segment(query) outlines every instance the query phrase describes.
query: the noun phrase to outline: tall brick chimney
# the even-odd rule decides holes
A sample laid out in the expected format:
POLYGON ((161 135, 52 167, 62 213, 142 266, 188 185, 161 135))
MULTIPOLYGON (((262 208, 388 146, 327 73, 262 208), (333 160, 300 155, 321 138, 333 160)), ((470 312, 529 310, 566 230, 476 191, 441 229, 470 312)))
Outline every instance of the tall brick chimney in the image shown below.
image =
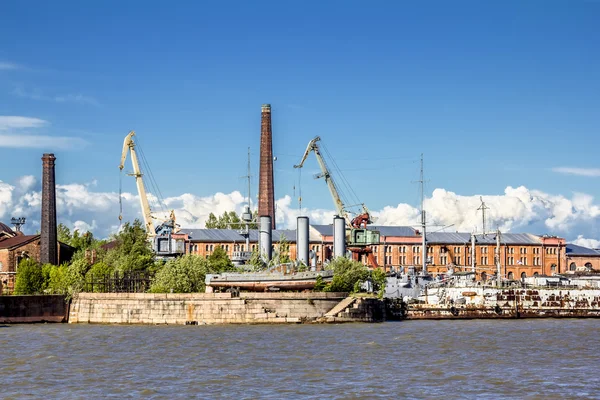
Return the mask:
POLYGON ((259 190, 258 216, 270 216, 272 223, 272 229, 276 229, 275 216, 274 186, 273 173, 272 129, 271 124, 271 108, 270 104, 263 104, 261 112, 261 131, 260 154, 259 190))
POLYGON ((41 222, 41 231, 40 260, 42 264, 51 264, 58 265, 57 236, 56 196, 55 177, 55 156, 51 153, 45 153, 42 158, 43 163, 42 180, 42 199, 41 222))

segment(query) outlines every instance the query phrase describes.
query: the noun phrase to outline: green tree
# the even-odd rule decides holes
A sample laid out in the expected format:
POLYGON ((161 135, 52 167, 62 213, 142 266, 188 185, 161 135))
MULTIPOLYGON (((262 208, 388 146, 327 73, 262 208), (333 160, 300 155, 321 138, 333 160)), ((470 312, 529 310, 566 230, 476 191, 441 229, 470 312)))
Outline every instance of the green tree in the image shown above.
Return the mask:
POLYGON ((326 291, 337 292, 355 292, 359 290, 360 285, 370 277, 370 272, 368 268, 359 262, 347 259, 348 258, 338 257, 329 264, 333 268, 334 274, 332 282, 326 287, 326 291))
POLYGON ((278 261, 283 264, 286 263, 290 263, 291 261, 290 254, 290 246, 289 242, 286 237, 282 234, 280 236, 279 242, 278 261))
POLYGON ((213 273, 218 273, 236 270, 233 264, 229 258, 226 252, 221 246, 217 246, 213 252, 208 258, 208 266, 209 270, 213 273))
POLYGON ((230 211, 228 215, 229 223, 229 228, 232 229, 238 230, 242 228, 241 220, 240 218, 234 211, 230 211))
POLYGON ((208 260, 196 255, 188 255, 167 261, 165 265, 161 267, 155 276, 151 285, 150 292, 157 293, 184 293, 201 292, 205 290, 205 276, 209 269, 208 264, 208 260))
POLYGON ((91 232, 87 232, 80 234, 79 230, 74 230, 71 240, 69 244, 77 250, 83 250, 87 249, 92 248, 95 240, 91 232))
POLYGON ((14 290, 14 293, 18 295, 29 295, 41 293, 44 288, 44 275, 41 267, 34 259, 24 259, 19 264, 17 271, 14 290))
MULTIPOLYGON (((242 221, 240 216, 234 211, 225 212, 217 218, 213 213, 210 213, 207 220, 205 224, 205 228, 210 229, 240 229, 245 225, 242 221)), ((258 225, 255 221, 249 224, 249 229, 258 229, 258 225)), ((253 214, 253 220, 256 221, 257 217, 257 210, 253 214)))
POLYGON ((254 271, 261 271, 265 269, 266 269, 267 265, 266 264, 262 258, 258 246, 257 246, 252 252, 251 256, 246 265, 250 269, 254 271))
POLYGON ((59 223, 57 227, 57 233, 58 241, 70 245, 72 236, 68 227, 62 223, 59 223))
POLYGON ((218 229, 218 226, 219 222, 216 216, 211 212, 209 215, 207 220, 205 224, 205 228, 208 229, 218 229))
POLYGON ((371 278, 374 287, 374 291, 377 293, 379 298, 383 298, 385 291, 386 284, 387 280, 386 273, 381 269, 375 269, 371 271, 371 278))
POLYGON ((145 271, 151 269, 154 265, 154 253, 148 240, 146 231, 140 220, 136 219, 133 224, 125 223, 122 230, 112 238, 117 242, 116 247, 99 256, 99 260, 107 264, 117 271, 145 271))
POLYGON ((48 273, 48 277, 45 283, 46 288, 44 291, 50 294, 61 294, 63 295, 70 294, 70 289, 71 287, 69 273, 69 266, 66 264, 62 264, 58 266, 51 265, 43 267, 47 268, 48 273))

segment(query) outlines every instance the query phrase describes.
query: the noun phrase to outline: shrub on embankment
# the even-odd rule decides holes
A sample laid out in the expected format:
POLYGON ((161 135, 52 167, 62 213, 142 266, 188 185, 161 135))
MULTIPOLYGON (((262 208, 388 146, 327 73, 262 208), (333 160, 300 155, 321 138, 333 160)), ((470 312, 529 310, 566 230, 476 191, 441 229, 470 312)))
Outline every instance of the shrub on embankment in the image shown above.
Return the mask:
POLYGON ((337 258, 330 263, 329 267, 333 269, 334 273, 332 282, 324 286, 317 281, 316 291, 322 290, 332 292, 342 292, 357 293, 362 291, 363 284, 369 281, 373 284, 374 293, 378 293, 379 297, 383 296, 385 288, 386 278, 385 272, 379 269, 370 270, 368 267, 359 262, 345 258, 337 258))
POLYGON ((205 280, 206 274, 227 272, 236 270, 224 250, 218 246, 208 259, 195 255, 187 255, 174 259, 170 260, 158 270, 151 285, 150 292, 157 293, 184 293, 203 292, 205 289, 205 280))

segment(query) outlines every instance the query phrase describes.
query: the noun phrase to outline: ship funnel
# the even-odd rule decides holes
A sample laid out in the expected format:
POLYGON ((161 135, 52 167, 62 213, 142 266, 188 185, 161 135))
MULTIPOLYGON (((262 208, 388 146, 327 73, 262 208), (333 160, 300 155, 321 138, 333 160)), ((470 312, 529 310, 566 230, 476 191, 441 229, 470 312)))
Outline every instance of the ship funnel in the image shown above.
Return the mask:
POLYGON ((297 253, 297 261, 302 263, 307 266, 309 265, 309 218, 305 216, 301 216, 297 218, 297 229, 296 233, 297 253))
POLYGON ((263 216, 260 216, 260 238, 259 236, 260 243, 261 258, 267 263, 271 260, 272 256, 272 226, 271 217, 267 215, 263 216))
POLYGON ((333 230, 334 248, 334 258, 344 257, 346 252, 345 233, 345 219, 339 216, 334 216, 333 224, 334 232, 333 230))

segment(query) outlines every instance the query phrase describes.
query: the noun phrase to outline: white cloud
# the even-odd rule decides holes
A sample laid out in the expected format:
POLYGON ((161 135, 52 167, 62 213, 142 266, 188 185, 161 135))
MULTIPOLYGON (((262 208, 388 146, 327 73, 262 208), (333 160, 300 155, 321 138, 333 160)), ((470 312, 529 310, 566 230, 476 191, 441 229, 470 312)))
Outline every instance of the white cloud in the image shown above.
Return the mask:
POLYGON ((583 235, 578 235, 577 239, 573 240, 571 243, 581 246, 594 249, 600 249, 600 240, 583 238, 583 235))
POLYGON ((80 149, 86 146, 88 142, 81 138, 49 136, 45 135, 0 135, 0 147, 11 148, 30 148, 56 150, 73 149, 80 149))
MULTIPOLYGON (((600 205, 589 195, 577 193, 568 198, 561 195, 553 195, 522 187, 507 187, 502 195, 482 196, 487 206, 487 229, 499 228, 504 232, 525 232, 537 234, 556 234, 588 247, 599 243, 594 239, 583 239, 597 237, 600 220, 600 205)), ((57 186, 57 209, 59 220, 71 228, 93 231, 96 236, 106 237, 119 228, 119 193, 94 191, 94 184, 67 184, 57 186)), ((479 195, 462 196, 444 189, 436 189, 425 202, 430 230, 451 225, 450 230, 470 232, 475 229, 481 230, 481 213, 476 210, 480 205, 479 195)), ((230 193, 219 193, 202 197, 189 193, 165 199, 164 210, 175 209, 178 223, 185 228, 203 228, 210 212, 217 215, 233 210, 240 213, 245 205, 244 197, 238 190, 230 193)), ((13 185, 0 181, 0 221, 6 222, 11 217, 27 217, 28 221, 24 229, 30 233, 39 229, 41 197, 38 184, 33 177, 22 177, 13 185)), ((410 205, 402 203, 373 211, 377 225, 409 225, 416 226, 419 222, 419 210, 410 205)), ((277 228, 294 228, 300 211, 292 206, 291 196, 284 196, 276 201, 277 228)), ((123 221, 131 221, 141 217, 139 197, 131 193, 122 193, 123 221)), ((335 211, 326 209, 303 210, 303 215, 308 215, 312 224, 331 224, 335 211)))
POLYGON ((43 127, 49 122, 38 118, 25 117, 21 116, 0 116, 0 132, 5 131, 12 129, 37 128, 43 127))
POLYGON ((14 63, 8 62, 4 62, 0 61, 0 71, 5 70, 18 70, 23 68, 19 65, 14 63))
POLYGON ((40 128, 48 125, 48 121, 37 118, 18 116, 0 116, 0 147, 11 148, 32 148, 50 150, 75 149, 80 149, 86 146, 88 142, 81 138, 60 136, 42 135, 34 135, 26 133, 22 130, 40 128))
POLYGON ((556 167, 551 169, 552 171, 563 174, 569 175, 573 175, 591 177, 600 177, 600 168, 588 168, 566 167, 556 167))
POLYGON ((68 102, 73 103, 86 104, 98 106, 99 102, 95 98, 78 93, 79 94, 49 95, 44 94, 41 90, 37 89, 31 90, 33 91, 28 91, 21 87, 17 85, 14 89, 12 93, 17 96, 20 97, 34 100, 51 101, 59 103, 66 103, 68 102))

